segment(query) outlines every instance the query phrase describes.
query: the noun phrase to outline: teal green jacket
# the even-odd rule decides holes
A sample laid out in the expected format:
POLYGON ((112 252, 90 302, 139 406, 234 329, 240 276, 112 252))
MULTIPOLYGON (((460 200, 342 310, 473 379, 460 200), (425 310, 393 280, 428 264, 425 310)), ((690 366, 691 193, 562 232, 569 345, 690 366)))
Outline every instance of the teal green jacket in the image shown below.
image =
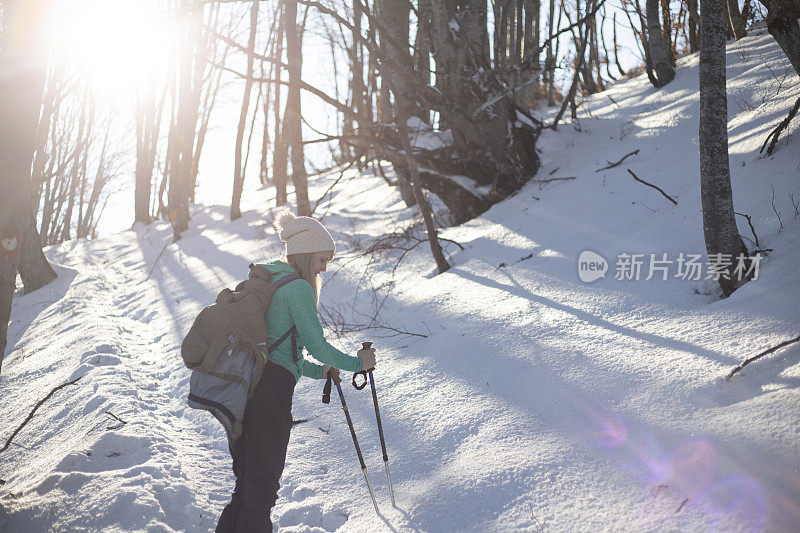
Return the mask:
MULTIPOLYGON (((332 367, 347 371, 356 372, 361 370, 361 363, 359 359, 341 352, 325 340, 317 311, 317 306, 313 289, 307 281, 300 279, 288 283, 277 290, 272 297, 266 316, 267 332, 267 347, 275 342, 294 325, 297 332, 297 347, 301 357, 296 363, 292 354, 291 337, 287 337, 268 357, 269 361, 273 362, 289 370, 298 381, 301 375, 317 379, 322 378, 322 367, 302 357, 303 347, 318 360, 332 367)), ((293 267, 282 261, 277 260, 263 265, 270 273, 272 283, 285 276, 296 273, 293 267)))

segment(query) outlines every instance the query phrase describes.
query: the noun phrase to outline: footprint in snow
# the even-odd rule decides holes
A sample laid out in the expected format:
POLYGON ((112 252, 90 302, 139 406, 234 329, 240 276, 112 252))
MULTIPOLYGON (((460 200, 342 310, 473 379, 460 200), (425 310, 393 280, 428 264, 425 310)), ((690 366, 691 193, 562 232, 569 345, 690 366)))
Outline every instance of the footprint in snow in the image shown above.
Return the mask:
POLYGON ((83 486, 91 480, 91 477, 84 473, 76 472, 71 472, 64 475, 60 474, 52 474, 47 477, 38 485, 34 489, 39 495, 43 495, 57 488, 61 491, 67 494, 77 494, 83 486))
POLYGON ((146 462, 150 459, 149 440, 141 437, 127 436, 112 433, 104 433, 88 450, 71 453, 64 457, 54 470, 58 472, 76 472, 95 473, 128 469, 146 462))
POLYGON ((93 349, 94 353, 106 353, 113 354, 118 350, 118 346, 110 344, 100 344, 93 349))
POLYGON ((324 511, 322 503, 317 499, 312 497, 316 495, 316 491, 308 485, 301 485, 295 488, 288 486, 283 487, 281 491, 281 497, 289 501, 284 504, 279 504, 277 521, 276 525, 283 531, 311 532, 326 531, 335 531, 344 525, 347 521, 347 516, 341 511, 324 511))

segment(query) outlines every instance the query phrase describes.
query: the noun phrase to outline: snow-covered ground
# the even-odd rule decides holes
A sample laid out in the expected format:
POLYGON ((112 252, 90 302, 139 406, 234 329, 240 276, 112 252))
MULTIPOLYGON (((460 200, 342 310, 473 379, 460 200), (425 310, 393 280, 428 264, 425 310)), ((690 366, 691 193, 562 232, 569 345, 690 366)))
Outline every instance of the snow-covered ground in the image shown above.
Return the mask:
MULTIPOLYGON (((732 183, 736 211, 750 215, 762 248, 774 249, 759 265, 758 278, 722 301, 713 281, 676 278, 677 262, 647 281, 650 255, 704 254, 699 195, 697 56, 681 59, 675 81, 658 91, 642 77, 620 83, 584 102, 577 122, 543 134, 538 145, 544 166, 536 179, 576 178, 531 184, 479 218, 441 233, 465 247, 444 243, 453 268, 438 277, 424 242, 391 274, 399 251, 370 259, 362 252, 376 238, 415 216, 380 177, 351 173, 317 211, 336 239, 339 252, 327 274, 321 304, 355 324, 376 311, 370 287, 379 288, 381 323, 422 336, 395 336, 386 328, 347 333, 334 343, 353 354, 363 340, 373 340, 380 356, 376 377, 398 508, 390 507, 369 391, 344 388, 383 514, 374 514, 337 398, 327 407, 320 402, 322 383, 303 378, 295 391, 294 418, 310 420, 294 427, 274 521, 281 531, 642 531, 796 531, 800 520, 800 347, 796 344, 747 367, 729 384, 722 379, 741 360, 800 333, 800 219, 790 199, 800 200, 800 152, 795 124, 770 158, 758 154, 759 145, 800 94, 800 84, 773 39, 763 32, 729 45, 728 62, 732 183), (578 278, 578 255, 588 249, 608 260, 606 277, 587 284, 578 278), (616 279, 618 254, 644 254, 641 279, 616 279), (628 168, 678 201, 678 206, 630 177, 628 168), (595 171, 637 149, 619 168, 595 171)), ((244 218, 230 224, 225 206, 196 207, 189 232, 175 244, 165 223, 141 227, 96 241, 73 241, 47 250, 60 276, 51 286, 15 299, 7 353, 0 378, 0 438, 3 443, 41 398, 57 385, 82 377, 47 400, 0 458, 0 531, 211 531, 233 485, 224 431, 211 416, 185 406, 189 375, 180 359, 179 346, 195 315, 220 290, 245 276, 249 261, 275 257, 281 250, 270 224, 268 191, 249 195, 244 218)), ((312 198, 320 197, 339 173, 313 180, 312 198)), ((741 234, 753 238, 745 218, 738 218, 741 234)))

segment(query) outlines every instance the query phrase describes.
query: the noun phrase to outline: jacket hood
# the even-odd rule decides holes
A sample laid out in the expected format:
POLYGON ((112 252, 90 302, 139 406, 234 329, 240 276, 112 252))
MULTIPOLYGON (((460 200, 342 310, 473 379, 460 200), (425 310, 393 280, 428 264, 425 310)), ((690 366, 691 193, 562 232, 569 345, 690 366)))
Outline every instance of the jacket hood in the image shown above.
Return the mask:
POLYGON ((284 276, 292 274, 296 274, 296 272, 292 266, 285 262, 280 260, 275 260, 268 263, 261 263, 259 264, 267 269, 271 276, 270 282, 274 282, 284 276))

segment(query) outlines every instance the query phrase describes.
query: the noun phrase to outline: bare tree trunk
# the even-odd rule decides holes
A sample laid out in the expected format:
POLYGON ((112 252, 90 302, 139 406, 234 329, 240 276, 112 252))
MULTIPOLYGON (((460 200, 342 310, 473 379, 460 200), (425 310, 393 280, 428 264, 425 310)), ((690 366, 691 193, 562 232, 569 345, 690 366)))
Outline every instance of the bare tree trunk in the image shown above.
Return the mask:
POLYGON ((656 81, 655 86, 661 88, 674 79, 675 71, 669 56, 668 50, 663 38, 663 34, 659 18, 659 0, 646 0, 647 36, 650 60, 655 73, 656 81))
MULTIPOLYGON (((588 21, 584 25, 583 35, 579 26, 578 29, 578 37, 579 49, 577 52, 575 68, 573 78, 568 93, 565 97, 557 114, 553 121, 551 128, 555 130, 565 111, 567 106, 574 103, 581 71, 585 57, 588 29, 588 21)), ((594 4, 594 0, 588 0, 587 7, 587 12, 592 11, 594 4)))
POLYGON ((276 190, 276 207, 288 204, 288 197, 287 188, 288 184, 289 128, 286 121, 289 103, 287 101, 282 120, 277 122, 281 127, 281 131, 276 142, 273 157, 273 174, 276 190))
POLYGON ((153 172, 157 155, 157 149, 164 101, 163 86, 160 102, 157 103, 156 92, 156 75, 150 74, 138 88, 136 107, 136 155, 135 178, 135 221, 149 224, 151 220, 150 211, 153 172))
POLYGON ((796 0, 789 2, 782 0, 761 0, 761 3, 768 9, 767 24, 768 31, 775 39, 786 55, 796 72, 800 77, 800 26, 797 21, 800 16, 800 3, 796 0))
POLYGON ((233 192, 230 213, 230 219, 235 220, 241 217, 240 205, 244 178, 242 166, 242 146, 253 82, 255 42, 258 24, 258 16, 259 0, 253 0, 250 12, 250 31, 247 48, 247 61, 245 85, 235 146, 233 192))
POLYGON ((514 91, 514 101, 519 105, 520 99, 519 88, 522 82, 521 78, 522 58, 523 46, 522 48, 524 28, 523 5, 524 0, 513 0, 514 7, 513 10, 514 16, 512 24, 512 41, 511 39, 513 53, 512 66, 512 81, 511 86, 514 91))
POLYGON ((302 40, 297 23, 297 0, 285 0, 286 17, 285 27, 289 81, 286 112, 284 119, 289 130, 288 138, 291 148, 292 180, 295 190, 297 205, 297 214, 303 216, 310 216, 311 212, 308 192, 302 136, 300 86, 302 67, 302 40))
MULTIPOLYGON (((270 136, 269 132, 270 124, 270 109, 274 99, 279 95, 281 86, 277 83, 267 85, 266 92, 263 104, 263 128, 259 176, 260 183, 265 187, 269 182, 269 156, 270 136), (274 90, 275 96, 272 95, 274 90)), ((270 31, 269 43, 265 51, 265 55, 275 58, 278 47, 283 38, 281 34, 278 34, 280 22, 280 3, 278 3, 273 15, 270 31)), ((274 62, 269 62, 269 66, 268 75, 265 75, 265 64, 262 60, 260 68, 262 78, 276 79, 275 73, 279 66, 274 62)), ((279 115, 276 115, 275 122, 279 124, 279 115)))
POLYGON ((669 0, 659 0, 661 5, 662 25, 664 44, 671 65, 675 66, 676 52, 672 38, 672 23, 669 5, 669 0))
POLYGON ((45 48, 39 40, 43 32, 38 26, 44 20, 43 11, 50 7, 50 2, 25 0, 6 0, 3 5, 2 45, 0 49, 0 189, 4 192, 0 197, 0 366, 7 344, 7 336, 20 254, 28 227, 31 223, 28 205, 32 162, 36 143, 36 135, 46 76, 46 59, 39 50, 45 48))
POLYGON ((154 91, 152 95, 148 86, 145 100, 138 103, 136 118, 136 159, 135 182, 135 221, 150 224, 150 204, 151 184, 155 158, 154 148, 151 136, 151 129, 155 125, 156 131, 158 126, 153 124, 155 112, 155 102, 154 91))
MULTIPOLYGON (((28 222, 26 231, 22 239, 18 268, 26 294, 46 285, 56 278, 56 275, 44 254, 40 237, 36 227, 36 219, 39 205, 42 175, 47 158, 45 154, 47 143, 47 136, 52 119, 54 107, 54 91, 50 91, 51 94, 45 96, 42 113, 38 127, 35 158, 34 157, 32 184, 28 206, 28 222)), ((2 353, 0 353, 0 364, 2 361, 2 353)))
POLYGON ((727 0, 727 10, 729 26, 733 36, 737 40, 739 40, 747 35, 745 24, 745 22, 739 9, 738 0, 727 0))
POLYGON ((199 26, 195 31, 198 38, 195 42, 195 59, 193 71, 194 88, 192 92, 194 107, 193 119, 195 123, 192 139, 193 145, 191 168, 186 188, 190 202, 194 202, 200 161, 205 138, 220 86, 223 69, 214 65, 224 65, 231 47, 227 43, 221 58, 217 57, 217 51, 220 41, 215 34, 219 18, 219 4, 211 4, 207 11, 207 20, 203 20, 204 14, 202 9, 198 12, 196 22, 199 26))
MULTIPOLYGON (((270 108, 273 98, 272 91, 279 92, 280 88, 280 84, 268 84, 262 108, 263 112, 263 127, 259 176, 260 183, 264 186, 268 185, 269 179, 268 170, 269 166, 268 163, 270 139, 269 125, 270 108)), ((274 78, 275 64, 270 62, 268 78, 274 78)), ((262 77, 267 77, 265 72, 264 63, 262 62, 260 68, 262 77)), ((274 40, 268 53, 274 56, 275 46, 274 40)), ((274 35, 277 21, 276 19, 273 24, 272 34, 274 35)))
MULTIPOLYGON (((393 91, 398 104, 398 118, 397 123, 398 135, 400 139, 410 173, 413 190, 417 204, 420 208, 429 242, 430 248, 440 274, 448 270, 450 266, 445 258, 439 241, 436 227, 433 218, 431 208, 421 189, 418 167, 413 155, 413 151, 409 141, 409 135, 407 124, 409 116, 406 110, 411 106, 404 100, 410 96, 397 93, 397 87, 392 83, 393 91)), ((393 73, 389 75, 393 82, 394 78, 393 73)))
POLYGON ((698 0, 687 0, 687 8, 689 15, 689 38, 690 52, 697 52, 699 49, 699 41, 698 30, 700 22, 698 11, 698 0))
MULTIPOLYGON (((606 45, 604 32, 605 28, 605 22, 607 18, 607 13, 605 3, 602 7, 602 14, 599 33, 599 40, 604 52, 604 61, 606 68, 606 73, 610 80, 616 81, 617 77, 612 74, 611 69, 611 58, 606 45)), ((617 30, 614 26, 614 32, 617 30)))
POLYGON ((590 45, 590 73, 593 67, 597 75, 596 80, 596 90, 604 90, 604 85, 601 74, 601 65, 598 40, 599 36, 598 35, 596 15, 593 15, 590 20, 589 47, 590 45))
MULTIPOLYGON (((353 0, 352 4, 353 14, 353 22, 351 34, 352 38, 351 46, 346 48, 350 73, 348 85, 348 98, 353 114, 345 114, 341 128, 341 137, 339 141, 339 156, 342 161, 351 161, 361 158, 355 154, 361 151, 360 146, 353 144, 352 139, 358 128, 358 121, 359 111, 364 105, 360 102, 363 97, 363 66, 361 62, 360 50, 361 46, 360 40, 362 21, 362 16, 358 0, 353 0)), ((334 40, 333 33, 329 32, 329 41, 331 53, 331 61, 335 79, 338 79, 337 61, 336 52, 337 44, 334 40)), ((334 82, 335 97, 339 101, 338 84, 334 82)), ((339 119, 337 113, 337 126, 339 119)))
MULTIPOLYGON (((273 152, 273 163, 272 167, 274 184, 276 189, 276 206, 285 205, 288 201, 287 187, 288 179, 287 169, 288 165, 288 145, 285 114, 281 118, 281 85, 276 85, 274 106, 275 124, 273 152)), ((277 32, 276 53, 275 57, 280 60, 283 53, 283 45, 286 21, 285 2, 279 2, 278 6, 279 12, 279 23, 277 32)), ((275 79, 280 80, 282 76, 282 66, 278 63, 275 67, 276 72, 275 79)))
POLYGON ((733 269, 740 254, 747 255, 747 251, 738 232, 732 199, 728 150, 728 131, 726 83, 726 0, 703 0, 701 12, 701 40, 699 78, 700 100, 700 120, 699 125, 701 192, 704 236, 709 260, 717 254, 723 254, 731 264, 719 279, 719 283, 726 297, 747 280, 735 280, 733 269))
MULTIPOLYGON (((353 38, 353 86, 352 90, 353 102, 357 125, 357 136, 366 136, 371 135, 372 123, 370 105, 367 99, 364 78, 364 48, 361 35, 362 21, 363 15, 360 4, 360 0, 353 0, 353 13, 356 23, 354 27, 353 38)), ((355 147, 356 152, 355 157, 360 160, 365 155, 363 147, 355 147)))
POLYGON ((540 72, 540 57, 541 53, 539 44, 541 36, 540 23, 540 0, 524 0, 524 20, 523 53, 521 68, 521 84, 525 85, 519 92, 520 97, 518 101, 521 106, 526 109, 532 109, 534 101, 539 97, 539 85, 535 82, 540 72))
MULTIPOLYGON (((429 86, 431 82, 431 64, 430 60, 431 46, 431 4, 432 0, 419 0, 417 9, 418 17, 414 51, 414 65, 416 70, 419 74, 420 82, 423 86, 429 86)), ((430 109, 421 109, 421 118, 426 124, 430 123, 430 109)))
MULTIPOLYGON (((554 91, 554 78, 556 55, 553 47, 557 45, 553 36, 555 27, 554 26, 555 6, 556 0, 550 0, 549 7, 548 32, 548 37, 545 68, 548 84, 547 94, 548 102, 548 106, 555 106, 554 91)), ((560 21, 560 10, 559 12, 559 23, 560 21)))
POLYGON ((40 238, 35 225, 35 217, 30 216, 28 225, 22 238, 22 246, 19 259, 18 269, 24 288, 26 294, 36 290, 48 284, 57 277, 55 272, 44 254, 42 247, 40 238))
POLYGON ((169 219, 173 227, 174 239, 179 239, 182 232, 188 229, 189 213, 188 205, 191 192, 191 181, 195 160, 194 146, 203 77, 201 69, 205 68, 205 57, 202 40, 203 14, 203 3, 198 0, 181 0, 180 11, 184 17, 179 32, 179 49, 181 53, 177 76, 178 93, 176 102, 177 110, 171 129, 171 141, 174 145, 170 167, 168 198, 168 207, 169 219))
MULTIPOLYGON (((391 96, 388 82, 381 77, 380 85, 377 96, 377 111, 378 121, 384 124, 390 123, 393 117, 393 113, 391 107, 391 96)), ((374 0, 373 4, 376 16, 379 21, 383 21, 385 16, 383 12, 384 3, 391 0, 374 0)), ((378 36, 381 44, 380 45, 383 49, 384 45, 379 31, 378 36)))
MULTIPOLYGON (((381 26, 379 30, 380 41, 385 61, 393 65, 402 65, 408 54, 407 50, 399 50, 398 46, 409 43, 409 20, 410 4, 404 0, 377 0, 378 16, 381 26)), ((408 173, 410 169, 406 167, 404 159, 397 154, 388 153, 384 155, 392 164, 397 174, 397 185, 402 199, 408 208, 416 204, 416 199, 408 173)), ((414 94, 412 87, 419 83, 417 79, 413 79, 410 75, 413 71, 409 70, 402 74, 392 74, 392 83, 396 89, 404 94, 414 94)), ((411 106, 404 110, 406 116, 414 116, 418 117, 424 113, 416 104, 416 100, 406 99, 403 104, 411 106)), ((395 92, 395 110, 397 121, 400 113, 397 92, 395 92)), ((388 116, 384 116, 381 122, 388 123, 388 116)), ((388 90, 388 80, 384 80, 388 90)), ((385 67, 381 72, 386 75, 385 67)))

